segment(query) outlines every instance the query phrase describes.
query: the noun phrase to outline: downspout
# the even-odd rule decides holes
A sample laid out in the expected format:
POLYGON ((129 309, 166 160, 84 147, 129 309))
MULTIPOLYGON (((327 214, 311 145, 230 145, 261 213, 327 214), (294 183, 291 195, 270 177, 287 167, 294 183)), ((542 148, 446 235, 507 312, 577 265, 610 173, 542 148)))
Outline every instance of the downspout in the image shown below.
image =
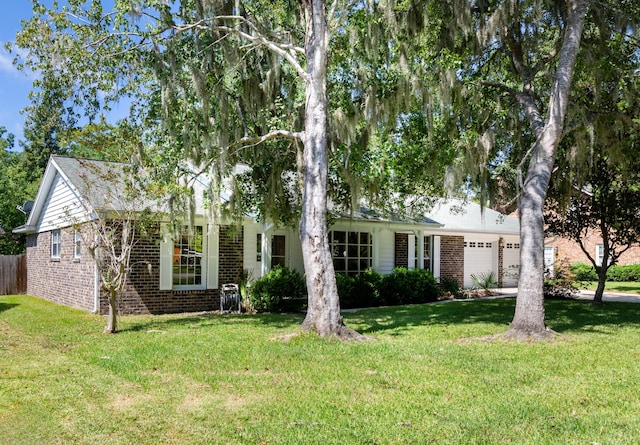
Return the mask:
POLYGON ((100 308, 100 294, 99 275, 97 263, 96 261, 94 264, 94 308, 91 314, 99 314, 100 308))

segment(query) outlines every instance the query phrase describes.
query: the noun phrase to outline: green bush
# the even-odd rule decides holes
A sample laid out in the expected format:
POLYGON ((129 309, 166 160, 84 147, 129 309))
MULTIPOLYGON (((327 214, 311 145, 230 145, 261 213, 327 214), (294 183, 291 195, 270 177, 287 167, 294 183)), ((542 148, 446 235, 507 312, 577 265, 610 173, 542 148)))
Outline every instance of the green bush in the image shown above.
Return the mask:
POLYGON ((449 277, 440 277, 438 282, 439 290, 439 298, 458 298, 461 294, 461 288, 459 283, 457 279, 449 277))
POLYGON ((394 268, 393 273, 383 277, 380 284, 380 297, 382 305, 392 305, 413 304, 437 301, 439 294, 439 287, 434 277, 428 270, 420 269, 409 270, 405 268, 394 268))
POLYGON ((597 281, 598 279, 597 275, 593 266, 582 262, 576 262, 570 265, 570 271, 574 276, 576 281, 597 281))
POLYGON ((381 302, 379 289, 382 278, 381 274, 370 269, 363 273, 353 276, 337 274, 336 277, 341 308, 356 308, 380 306, 381 302))
POLYGON ((616 282, 629 281, 640 281, 640 265, 635 264, 633 265, 616 265, 610 266, 607 272, 607 280, 616 282))
POLYGON ((252 305, 255 310, 259 312, 286 312, 302 310, 306 304, 307 300, 307 296, 305 280, 299 272, 285 267, 277 266, 276 267, 254 282, 251 288, 250 299, 252 305))
MULTIPOLYGON (((607 281, 617 282, 632 281, 640 281, 640 264, 634 264, 632 265, 613 265, 608 268, 607 273, 607 281)), ((594 267, 588 264, 580 262, 576 262, 571 265, 571 272, 574 274, 577 281, 597 281, 598 278, 594 267)))

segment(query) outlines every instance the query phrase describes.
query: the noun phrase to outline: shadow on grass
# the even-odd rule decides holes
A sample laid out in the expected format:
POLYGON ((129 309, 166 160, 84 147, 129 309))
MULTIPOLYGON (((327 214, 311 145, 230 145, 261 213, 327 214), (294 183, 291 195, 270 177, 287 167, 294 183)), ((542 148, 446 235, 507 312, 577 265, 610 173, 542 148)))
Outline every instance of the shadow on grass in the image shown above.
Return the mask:
POLYGON ((0 302, 0 313, 1 313, 8 310, 13 308, 19 306, 19 304, 11 303, 6 303, 0 302))
MULTIPOLYGON (((400 335, 411 327, 424 326, 444 326, 458 324, 486 323, 504 327, 505 332, 513 319, 515 308, 515 298, 508 299, 482 300, 478 301, 391 307, 380 309, 369 309, 349 314, 345 318, 346 323, 350 324, 363 334, 372 334, 382 332, 390 332, 394 335, 400 335)), ((640 325, 640 305, 636 303, 608 303, 602 306, 592 306, 589 301, 565 300, 546 300, 545 304, 546 320, 547 325, 556 332, 565 333, 585 331, 606 332, 605 326, 640 325)))
MULTIPOLYGON (((345 324, 363 334, 388 333, 394 336, 399 336, 414 327, 425 326, 441 326, 483 323, 503 327, 505 331, 513 319, 515 308, 515 298, 482 300, 436 304, 412 305, 367 309, 343 315, 345 324)), ((545 304, 547 325, 555 331, 560 333, 581 332, 611 332, 605 326, 617 327, 621 325, 640 325, 640 303, 608 303, 602 306, 592 306, 589 301, 579 300, 547 300, 545 304)), ((192 329, 227 326, 231 329, 264 326, 279 330, 294 329, 303 322, 303 314, 231 314, 206 313, 194 315, 151 316, 142 320, 132 320, 125 317, 120 326, 123 332, 130 331, 163 330, 175 327, 184 327, 192 329)))
POLYGON ((258 326, 267 326, 276 329, 286 329, 302 324, 303 316, 299 314, 226 314, 222 315, 218 313, 203 313, 192 315, 169 315, 151 316, 147 319, 139 321, 130 321, 132 320, 124 317, 124 323, 121 323, 121 332, 135 332, 140 331, 169 329, 171 327, 187 327, 190 329, 201 329, 209 327, 229 326, 231 328, 240 325, 245 327, 258 326))

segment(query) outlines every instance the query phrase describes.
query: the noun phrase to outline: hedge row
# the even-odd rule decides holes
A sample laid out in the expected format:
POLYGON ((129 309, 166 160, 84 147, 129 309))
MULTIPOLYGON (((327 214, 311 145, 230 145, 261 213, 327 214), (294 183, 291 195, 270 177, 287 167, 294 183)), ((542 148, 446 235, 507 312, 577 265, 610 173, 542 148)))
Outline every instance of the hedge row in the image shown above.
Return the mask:
MULTIPOLYGON (((634 281, 640 281, 640 264, 636 264, 632 265, 611 265, 607 271, 607 281, 617 282, 634 281)), ((576 281, 597 281, 598 279, 595 269, 592 265, 580 262, 571 264, 570 269, 574 276, 576 281)))
MULTIPOLYGON (((429 271, 417 269, 413 270, 408 270, 404 268, 396 268, 390 275, 384 275, 370 270, 364 273, 354 276, 340 275, 336 276, 341 308, 371 307, 391 305, 414 304, 436 301, 440 293, 439 287, 434 277, 429 271)), ((307 301, 306 286, 303 276, 296 271, 283 267, 277 267, 253 283, 250 294, 250 303, 257 312, 281 312, 303 310, 307 301)))
POLYGON ((389 306, 407 304, 416 304, 437 301, 440 291, 437 281, 429 271, 421 269, 409 270, 405 268, 395 268, 391 274, 385 275, 369 270, 364 273, 353 276, 341 275, 336 276, 341 307, 346 308, 389 306))

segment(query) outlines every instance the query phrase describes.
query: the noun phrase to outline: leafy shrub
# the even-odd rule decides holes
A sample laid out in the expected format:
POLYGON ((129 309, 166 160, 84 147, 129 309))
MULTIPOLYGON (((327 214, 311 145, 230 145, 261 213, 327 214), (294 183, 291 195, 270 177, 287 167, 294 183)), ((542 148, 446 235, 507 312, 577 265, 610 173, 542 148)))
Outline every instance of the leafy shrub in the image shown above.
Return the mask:
POLYGON ((303 276, 298 272, 286 267, 277 266, 254 282, 251 288, 250 300, 254 309, 259 312, 278 312, 297 311, 302 309, 306 303, 307 299, 306 286, 303 276))
POLYGON ((473 274, 470 276, 473 283, 473 288, 482 290, 488 294, 491 290, 498 287, 498 283, 494 272, 492 271, 487 273, 481 273, 477 275, 473 274))
POLYGON ((449 277, 440 277, 438 282, 439 290, 439 298, 445 299, 448 298, 457 298, 461 296, 461 288, 459 283, 457 279, 449 277))
POLYGON ((640 281, 640 265, 635 264, 633 265, 616 265, 610 266, 607 272, 607 280, 616 282, 627 281, 640 281))
POLYGON ((544 299, 577 299, 579 291, 573 284, 576 280, 576 276, 572 265, 570 265, 566 259, 562 259, 554 264, 554 279, 545 279, 543 287, 544 299))
POLYGON ((544 299, 577 299, 578 297, 579 290, 571 284, 563 281, 549 280, 544 281, 543 289, 544 299))
POLYGON ((380 285, 380 295, 381 303, 387 305, 395 305, 423 303, 433 301, 437 301, 439 294, 439 287, 434 277, 428 270, 420 269, 409 270, 405 268, 394 268, 393 273, 382 277, 380 285))
POLYGON ((375 307, 381 304, 379 288, 383 276, 379 273, 369 269, 364 273, 352 276, 337 274, 336 277, 341 308, 375 307))
POLYGON ((593 266, 582 262, 576 262, 570 265, 570 271, 574 276, 576 281, 597 281, 598 277, 593 266))
MULTIPOLYGON (((632 265, 613 265, 608 268, 607 273, 607 281, 619 282, 624 281, 640 281, 640 264, 634 264, 632 265)), ((594 267, 590 265, 580 262, 576 262, 571 265, 571 270, 577 281, 598 281, 598 277, 594 267)))

